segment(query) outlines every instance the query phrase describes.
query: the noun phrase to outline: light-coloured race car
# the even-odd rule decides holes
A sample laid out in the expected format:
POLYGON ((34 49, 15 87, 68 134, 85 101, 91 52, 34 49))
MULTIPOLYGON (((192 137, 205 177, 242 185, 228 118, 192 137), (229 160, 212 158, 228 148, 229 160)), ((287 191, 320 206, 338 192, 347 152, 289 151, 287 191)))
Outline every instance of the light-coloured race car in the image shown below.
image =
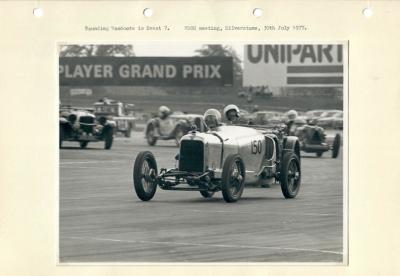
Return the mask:
POLYGON ((169 169, 163 168, 159 170, 154 155, 149 151, 140 152, 137 156, 134 163, 133 176, 134 187, 137 195, 141 200, 146 201, 152 199, 156 191, 157 186, 165 190, 178 190, 199 191, 204 198, 212 197, 215 192, 222 191, 223 197, 226 202, 236 202, 241 196, 245 185, 264 187, 279 181, 284 198, 295 198, 300 188, 301 178, 300 145, 297 137, 285 136, 283 129, 277 127, 224 125, 220 126, 205 133, 197 132, 195 128, 181 138, 179 154, 175 157, 177 164, 175 168, 169 169))
POLYGON ((94 103, 94 114, 98 120, 102 120, 103 117, 109 120, 114 121, 116 125, 115 132, 119 132, 123 133, 125 137, 131 137, 131 132, 135 127, 135 122, 136 118, 134 116, 134 104, 123 104, 122 102, 113 100, 106 98, 104 98, 99 101, 94 103))
POLYGON ((196 125, 199 130, 203 130, 203 116, 196 114, 180 114, 174 113, 164 119, 157 117, 150 119, 147 123, 145 131, 145 137, 149 145, 152 146, 156 144, 157 140, 175 140, 177 146, 179 146, 179 142, 182 137, 190 131, 192 125, 196 125))

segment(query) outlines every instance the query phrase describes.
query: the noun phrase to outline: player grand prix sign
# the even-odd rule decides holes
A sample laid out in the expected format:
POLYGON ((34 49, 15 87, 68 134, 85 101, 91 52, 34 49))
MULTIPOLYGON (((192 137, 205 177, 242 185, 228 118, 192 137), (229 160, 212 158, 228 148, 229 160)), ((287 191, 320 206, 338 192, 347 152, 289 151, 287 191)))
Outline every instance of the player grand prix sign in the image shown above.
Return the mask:
POLYGON ((232 57, 64 57, 59 59, 59 77, 60 85, 77 86, 113 85, 140 86, 228 86, 232 85, 233 77, 233 72, 232 57))
POLYGON ((260 86, 265 85, 282 87, 289 86, 318 86, 343 87, 343 45, 339 44, 324 45, 318 44, 310 44, 296 45, 292 44, 278 45, 245 45, 243 86, 260 86))

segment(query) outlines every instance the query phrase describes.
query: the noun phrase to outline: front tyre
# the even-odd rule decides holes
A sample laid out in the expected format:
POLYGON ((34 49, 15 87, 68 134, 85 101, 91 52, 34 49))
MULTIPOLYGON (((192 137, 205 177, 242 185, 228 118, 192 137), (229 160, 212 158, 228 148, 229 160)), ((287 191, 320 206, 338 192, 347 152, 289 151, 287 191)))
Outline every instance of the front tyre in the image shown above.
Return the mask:
POLYGON ((280 178, 281 189, 283 194, 285 198, 295 198, 298 193, 300 187, 301 181, 301 174, 299 158, 292 152, 285 153, 281 167, 280 178))
POLYGON ((332 149, 332 158, 337 158, 337 157, 339 153, 341 142, 341 138, 340 134, 336 134, 333 142, 332 149))
POLYGON ((245 174, 245 168, 244 164, 242 160, 238 154, 232 154, 227 157, 223 166, 221 182, 221 188, 224 200, 227 202, 236 202, 241 196, 244 188, 245 174))
POLYGON ((153 125, 149 125, 147 131, 146 135, 148 144, 151 146, 154 146, 155 145, 157 141, 157 137, 155 135, 155 129, 153 125))
POLYGON ((104 149, 108 150, 111 149, 113 142, 114 131, 112 127, 109 127, 105 126, 104 135, 104 141, 105 141, 104 145, 104 149))
POLYGON ((138 154, 134 163, 133 174, 133 178, 135 191, 138 197, 143 201, 147 201, 153 198, 156 191, 157 185, 156 181, 157 171, 157 166, 156 161, 152 153, 148 151, 145 151, 138 154))

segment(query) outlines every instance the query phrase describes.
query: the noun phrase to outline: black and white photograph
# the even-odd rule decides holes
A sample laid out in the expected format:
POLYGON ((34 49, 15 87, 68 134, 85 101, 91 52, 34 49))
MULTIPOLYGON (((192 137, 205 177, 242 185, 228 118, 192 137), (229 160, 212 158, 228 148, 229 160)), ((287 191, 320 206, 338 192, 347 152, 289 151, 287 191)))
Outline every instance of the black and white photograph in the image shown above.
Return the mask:
POLYGON ((347 218, 348 162, 348 43, 343 41, 261 42, 233 42, 220 43, 198 42, 131 42, 102 44, 94 43, 64 43, 58 45, 59 126, 58 250, 58 264, 124 263, 141 264, 232 264, 346 264, 348 256, 347 218))

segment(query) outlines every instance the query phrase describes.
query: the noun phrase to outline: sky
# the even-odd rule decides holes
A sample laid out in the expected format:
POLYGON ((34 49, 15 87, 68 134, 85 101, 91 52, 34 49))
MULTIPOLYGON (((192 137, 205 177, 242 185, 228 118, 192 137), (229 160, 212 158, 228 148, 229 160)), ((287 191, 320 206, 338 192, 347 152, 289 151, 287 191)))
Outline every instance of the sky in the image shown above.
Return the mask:
MULTIPOLYGON (((145 42, 143 43, 137 43, 133 44, 134 52, 136 56, 193 56, 196 49, 200 49, 204 43, 196 43, 174 42, 145 42)), ((242 43, 227 43, 226 45, 232 46, 235 50, 239 58, 243 61, 244 49, 242 43)), ((211 42, 207 44, 212 44, 211 42)), ((218 44, 217 42, 213 44, 218 44)))

